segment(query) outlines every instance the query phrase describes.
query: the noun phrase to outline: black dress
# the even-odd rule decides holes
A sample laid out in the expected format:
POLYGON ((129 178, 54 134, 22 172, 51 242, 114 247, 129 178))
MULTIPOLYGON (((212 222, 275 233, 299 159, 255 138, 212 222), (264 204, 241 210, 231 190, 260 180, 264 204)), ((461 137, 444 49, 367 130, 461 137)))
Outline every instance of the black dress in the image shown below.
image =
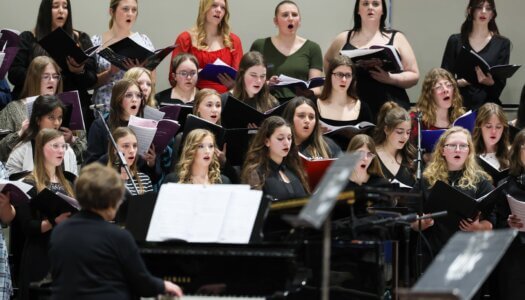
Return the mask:
MULTIPOLYGON (((55 229, 42 233, 41 230, 41 222, 46 218, 37 210, 28 204, 23 204, 16 207, 16 214, 13 225, 21 228, 25 238, 24 247, 22 253, 20 266, 18 288, 19 286, 19 299, 29 299, 29 286, 31 282, 36 282, 41 280, 47 275, 49 271, 48 244, 51 232, 55 229)), ((58 192, 67 194, 63 186, 59 184, 53 183, 46 187, 55 193, 58 192)), ((33 197, 36 196, 36 189, 32 189, 29 194, 33 197)), ((25 181, 29 184, 35 184, 30 181, 25 181)))
MULTIPOLYGON (((83 116, 85 120, 86 129, 90 128, 94 118, 93 112, 88 109, 91 104, 91 96, 88 92, 97 82, 96 60, 91 57, 86 60, 83 74, 75 74, 70 72, 68 68, 62 68, 61 72, 64 91, 71 91, 78 90, 79 96, 81 103, 83 116)), ((12 93, 13 99, 18 99, 26 78, 29 65, 35 56, 34 49, 38 42, 32 32, 25 31, 20 34, 19 50, 9 70, 8 79, 14 86, 12 93)), ((78 42, 81 48, 85 50, 93 46, 89 35, 83 32, 78 31, 78 42)))
POLYGON ((411 169, 407 167, 407 162, 403 161, 398 171, 395 175, 391 173, 388 169, 384 164, 379 156, 378 156, 380 163, 381 168, 383 173, 385 177, 386 178, 391 181, 395 179, 396 180, 402 183, 411 187, 415 186, 416 180, 414 174, 414 173, 411 169))
POLYGON ((270 172, 266 178, 265 182, 262 189, 265 196, 270 196, 274 201, 291 199, 300 198, 304 198, 308 196, 308 195, 298 176, 290 170, 287 166, 283 164, 279 165, 270 159, 269 164, 270 172), (282 178, 279 172, 280 170, 286 175, 289 180, 289 183, 286 183, 282 178))
MULTIPOLYGON (((407 93, 405 89, 392 85, 381 83, 371 77, 368 71, 361 68, 357 68, 356 76, 357 80, 357 92, 360 100, 368 104, 371 110, 374 120, 375 120, 380 109, 383 104, 388 101, 394 101, 407 110, 410 108, 410 101, 407 93)), ((352 30, 349 30, 346 43, 341 50, 348 50, 359 49, 350 43, 350 39, 352 34, 352 30)), ((392 36, 386 45, 393 45, 395 34, 396 36, 397 31, 392 31, 392 36)))
POLYGON ((54 229, 49 242, 49 256, 53 280, 52 287, 52 299, 129 299, 133 296, 143 296, 152 297, 164 292, 164 282, 159 278, 153 277, 146 268, 134 240, 129 232, 115 225, 105 221, 101 216, 89 211, 81 211, 54 229))
MULTIPOLYGON (((327 158, 336 158, 340 157, 344 154, 343 153, 340 147, 331 139, 327 137, 323 136, 323 140, 327 143, 329 152, 329 157, 327 158)), ((307 140, 298 146, 299 150, 300 153, 309 158, 315 158, 307 151, 310 144, 309 144, 307 140)))
MULTIPOLYGON (((501 104, 500 96, 506 84, 506 80, 502 80, 497 78, 493 78, 496 83, 492 86, 488 86, 480 84, 476 82, 470 82, 470 85, 459 89, 463 98, 463 105, 469 110, 475 110, 485 103, 490 102, 501 104)), ((482 49, 476 53, 484 59, 490 66, 508 64, 510 57, 510 51, 511 45, 510 40, 504 37, 496 35, 492 37, 488 44, 482 49)), ((462 74, 454 74, 455 65, 460 62, 456 61, 462 47, 465 46, 467 50, 473 50, 470 44, 464 44, 460 34, 454 34, 449 37, 442 60, 441 67, 449 71, 455 75, 457 79, 463 78, 462 74)))
POLYGON ((188 102, 184 102, 183 100, 175 98, 171 98, 172 87, 167 89, 160 92, 155 95, 155 99, 159 104, 161 106, 178 104, 183 105, 193 105, 193 101, 188 102))

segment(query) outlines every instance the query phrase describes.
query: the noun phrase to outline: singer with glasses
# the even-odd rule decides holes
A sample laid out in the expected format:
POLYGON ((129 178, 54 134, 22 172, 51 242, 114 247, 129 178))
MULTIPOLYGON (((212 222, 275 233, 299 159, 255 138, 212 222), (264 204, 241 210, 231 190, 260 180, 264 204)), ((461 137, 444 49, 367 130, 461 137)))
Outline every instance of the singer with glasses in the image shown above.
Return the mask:
MULTIPOLYGON (((438 180, 442 181, 465 194, 477 199, 488 193, 494 189, 490 181, 490 176, 477 164, 474 146, 470 133, 465 129, 461 127, 453 127, 446 130, 439 139, 432 154, 430 162, 427 166, 423 173, 422 184, 423 191, 426 195, 423 199, 428 200, 431 190, 438 180)), ((445 225, 443 219, 426 219, 422 221, 421 227, 428 242, 429 248, 423 246, 423 266, 427 266, 456 231, 476 231, 491 230, 493 226, 491 219, 490 221, 491 214, 484 213, 480 213, 476 219, 465 219, 461 220, 456 229, 451 231, 449 227, 445 225)), ((418 230, 418 222, 411 223, 411 226, 414 230, 418 230)))
POLYGON ((354 75, 357 79, 357 92, 359 99, 369 105, 374 119, 384 103, 391 100, 408 110, 410 106, 409 98, 406 89, 416 85, 419 78, 419 71, 415 55, 405 35, 399 31, 387 29, 386 22, 388 12, 385 0, 356 0, 353 13, 354 19, 354 25, 352 29, 341 33, 334 40, 325 54, 324 61, 325 69, 331 59, 339 56, 339 50, 348 50, 369 48, 375 45, 384 45, 393 46, 398 53, 404 70, 399 73, 390 73, 377 66, 369 70, 358 67, 354 75))
MULTIPOLYGON (((48 245, 50 234, 54 228, 70 217, 71 213, 67 212, 61 214, 54 219, 47 219, 35 206, 25 203, 16 207, 17 211, 13 225, 21 229, 25 239, 20 267, 19 290, 18 299, 31 299, 29 292, 29 286, 31 282, 37 282, 43 279, 49 271, 48 245)), ((33 197, 46 188, 55 193, 60 193, 74 198, 72 182, 67 179, 62 170, 62 166, 68 147, 62 132, 51 128, 42 128, 35 137, 35 168, 23 181, 35 187, 28 194, 33 197)))
POLYGON ((453 73, 457 80, 463 100, 464 106, 469 110, 475 110, 485 103, 489 102, 493 102, 501 105, 501 101, 500 96, 506 84, 506 80, 494 77, 489 73, 485 74, 479 66, 475 66, 476 82, 469 82, 464 78, 465 74, 458 73, 454 73, 457 66, 463 64, 458 58, 462 47, 465 47, 467 51, 473 51, 480 56, 491 66, 508 64, 510 59, 511 43, 509 39, 500 35, 498 27, 496 23, 497 12, 494 0, 470 0, 466 9, 466 18, 462 25, 460 33, 451 35, 448 39, 442 60, 441 67, 448 70, 453 73))
MULTIPOLYGON (((420 95, 415 107, 410 113, 410 117, 412 121, 412 131, 410 137, 412 144, 417 145, 418 137, 418 124, 417 115, 420 114, 421 118, 421 130, 433 130, 450 128, 456 119, 465 113, 462 103, 462 98, 455 79, 451 73, 444 69, 440 68, 432 68, 426 75, 423 82, 420 95)), ((430 159, 430 154, 426 153, 424 156, 426 162, 430 159)))
MULTIPOLYGON (((107 153, 109 137, 103 122, 106 122, 111 132, 118 127, 127 127, 130 116, 143 116, 144 103, 143 96, 139 85, 136 81, 128 79, 123 79, 116 82, 112 90, 110 107, 109 108, 109 115, 104 116, 104 120, 97 118, 90 128, 88 138, 88 146, 85 157, 86 157, 85 163, 88 164, 97 160, 107 153)), ((105 106, 94 105, 94 109, 103 109, 105 106)))
POLYGON ((187 53, 180 53, 171 60, 171 77, 174 78, 173 82, 173 86, 156 94, 155 97, 158 102, 161 106, 173 104, 183 104, 192 105, 197 92, 196 83, 197 85, 199 63, 194 55, 187 53))
MULTIPOLYGON (((55 96, 39 96, 35 101, 33 105, 32 112, 27 129, 22 132, 18 140, 17 145, 10 154, 6 164, 6 168, 10 174, 18 173, 24 171, 32 171, 39 162, 33 158, 35 158, 34 154, 35 150, 34 141, 39 131, 45 128, 49 128, 59 130, 62 122, 63 113, 65 108, 61 101, 55 96)), ((77 160, 74 152, 69 146, 64 152, 63 160, 64 166, 64 170, 77 175, 77 160)))
POLYGON ((317 101, 317 107, 319 111, 319 116, 320 122, 325 131, 334 126, 356 125, 363 121, 374 123, 376 122, 372 117, 372 113, 367 103, 359 99, 357 94, 356 87, 355 67, 350 58, 343 56, 336 56, 328 62, 327 73, 329 76, 325 80, 322 92, 317 101))

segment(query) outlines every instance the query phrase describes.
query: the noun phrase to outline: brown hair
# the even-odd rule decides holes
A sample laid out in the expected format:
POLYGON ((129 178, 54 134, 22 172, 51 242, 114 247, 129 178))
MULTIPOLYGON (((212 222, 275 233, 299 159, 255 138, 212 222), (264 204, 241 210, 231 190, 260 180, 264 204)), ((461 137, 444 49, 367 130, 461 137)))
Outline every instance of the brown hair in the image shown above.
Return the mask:
POLYGON ((377 156, 377 154, 374 140, 369 136, 365 134, 357 134, 352 138, 347 147, 346 151, 349 152, 355 151, 364 146, 368 148, 370 152, 376 155, 372 160, 367 170, 368 174, 377 176, 384 177, 381 167, 379 159, 377 156))

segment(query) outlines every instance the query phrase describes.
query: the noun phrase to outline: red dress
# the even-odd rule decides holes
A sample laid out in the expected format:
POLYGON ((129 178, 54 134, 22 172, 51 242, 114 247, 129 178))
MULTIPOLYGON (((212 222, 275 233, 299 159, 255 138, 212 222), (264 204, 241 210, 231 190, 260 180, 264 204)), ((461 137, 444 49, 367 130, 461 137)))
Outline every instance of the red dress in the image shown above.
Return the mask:
MULTIPOLYGON (((199 69, 203 69, 206 64, 215 62, 214 61, 218 58, 235 69, 238 70, 243 53, 242 45, 239 37, 232 33, 230 33, 230 39, 232 43, 232 48, 225 47, 219 50, 213 51, 200 50, 193 46, 191 36, 189 32, 185 31, 178 36, 175 43, 178 47, 173 50, 171 60, 181 52, 193 54, 197 59, 199 63, 199 69)), ((207 88, 215 89, 218 93, 224 93, 228 90, 224 85, 211 81, 198 79, 197 86, 198 89, 207 88)), ((170 71, 169 78, 170 82, 173 82, 173 78, 171 78, 171 62, 170 64, 170 71)))

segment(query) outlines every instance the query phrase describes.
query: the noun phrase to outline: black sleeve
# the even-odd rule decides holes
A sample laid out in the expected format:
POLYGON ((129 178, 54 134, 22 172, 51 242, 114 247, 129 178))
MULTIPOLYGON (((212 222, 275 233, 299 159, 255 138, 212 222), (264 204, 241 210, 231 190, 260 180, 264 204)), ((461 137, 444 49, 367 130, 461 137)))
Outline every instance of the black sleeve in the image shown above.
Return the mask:
POLYGON ((441 66, 441 68, 445 69, 454 74, 454 69, 456 61, 456 58, 458 54, 458 49, 460 41, 460 35, 456 34, 455 35, 451 35, 448 40, 446 46, 443 56, 441 66))
POLYGON ((29 31, 25 31, 20 34, 19 49, 8 72, 8 78, 11 84, 14 85, 13 94, 13 99, 18 99, 26 77, 28 67, 31 62, 33 54, 33 48, 36 41, 34 35, 29 31))
MULTIPOLYGON (((493 190, 494 190, 494 186, 487 180, 482 180, 477 186, 477 188, 475 198, 477 199, 487 194, 493 190)), ((488 220, 490 222, 494 225, 496 222, 496 216, 494 210, 494 205, 493 205, 489 207, 481 214, 480 219, 484 220, 488 220)))
MULTIPOLYGON (((505 38, 501 38, 501 43, 499 48, 497 61, 493 62, 492 66, 493 65, 504 65, 509 63, 510 57, 511 44, 509 40, 505 38)), ((497 103, 500 102, 500 96, 502 92, 506 85, 506 80, 504 79, 493 78, 495 82, 493 86, 487 87, 488 99, 489 100, 497 103)))
MULTIPOLYGON (((84 70, 84 74, 75 74, 70 72, 74 85, 80 89, 89 89, 95 85, 97 81, 97 68, 96 61, 94 57, 89 57, 85 63, 84 70)), ((79 42, 82 49, 85 50, 92 47, 93 45, 90 38, 86 33, 82 32, 78 32, 79 38, 79 42)))
POLYGON ((164 294, 164 281, 151 275, 147 269, 140 255, 137 247, 130 233, 124 230, 121 230, 120 242, 119 253, 119 259, 124 271, 124 273, 129 284, 133 291, 143 297, 151 297, 160 294, 164 294))
POLYGON ((165 177, 164 183, 177 183, 179 181, 179 177, 177 173, 175 172, 173 172, 169 174, 165 177))
POLYGON ((97 160, 102 156, 107 153, 107 147, 108 143, 107 138, 107 134, 103 124, 101 120, 98 119, 94 122, 93 122, 88 135, 88 143, 85 158, 85 164, 88 164, 97 160))
POLYGON ((324 136, 322 136, 326 143, 327 143, 330 153, 330 158, 338 158, 344 155, 343 151, 333 140, 328 137, 324 136))

